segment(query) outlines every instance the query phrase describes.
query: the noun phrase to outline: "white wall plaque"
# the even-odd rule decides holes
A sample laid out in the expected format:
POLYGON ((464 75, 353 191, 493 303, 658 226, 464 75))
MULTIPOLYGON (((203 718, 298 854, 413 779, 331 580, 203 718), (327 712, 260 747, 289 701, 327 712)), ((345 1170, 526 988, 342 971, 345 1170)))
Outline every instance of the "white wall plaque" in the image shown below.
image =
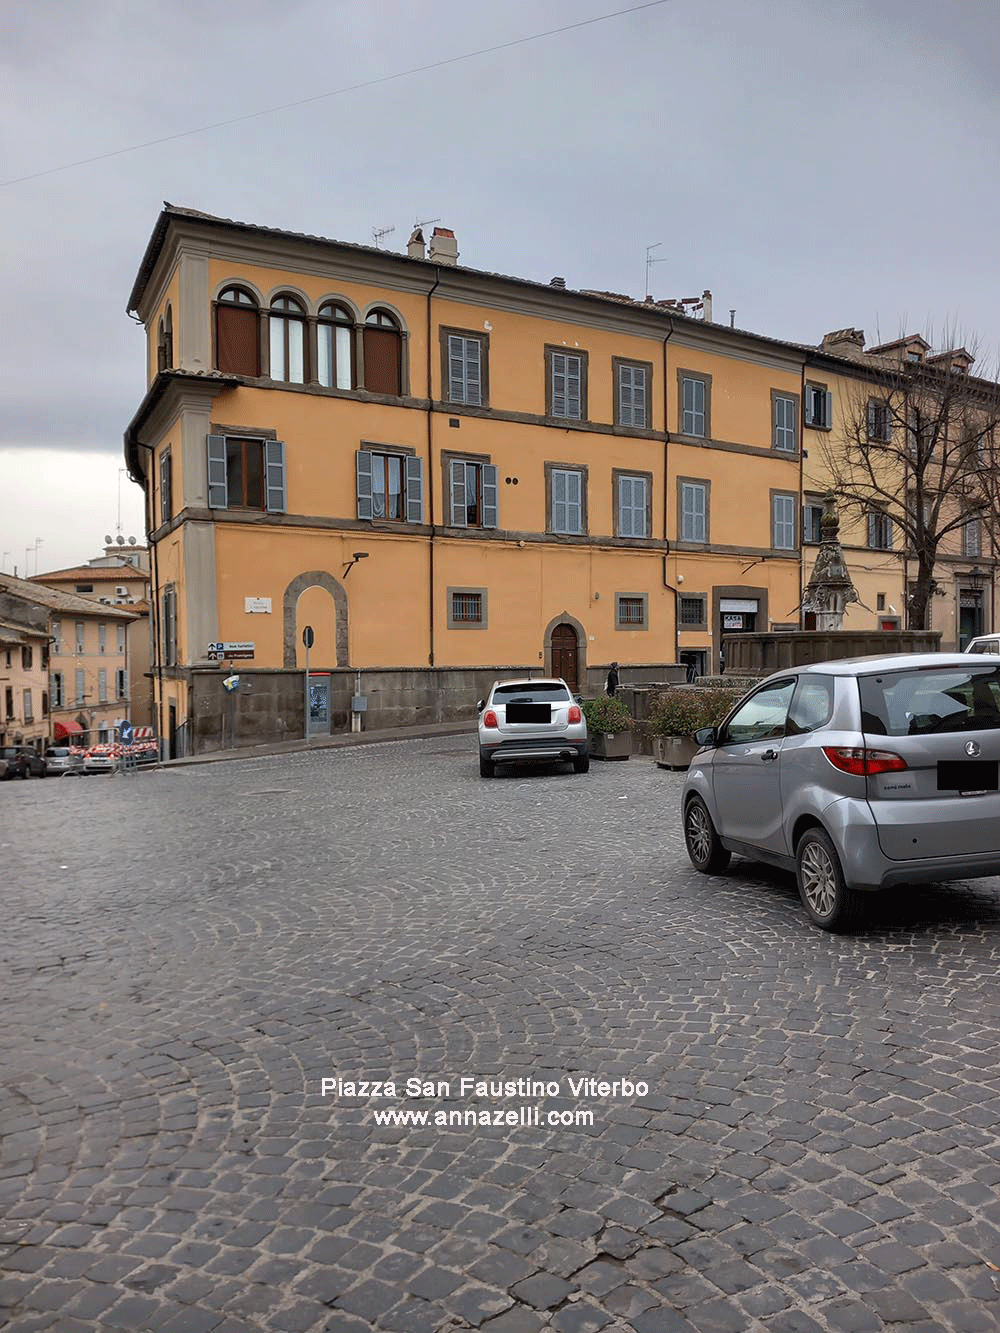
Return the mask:
POLYGON ((245 613, 271 613, 272 609, 272 599, 268 597, 245 597, 245 613))

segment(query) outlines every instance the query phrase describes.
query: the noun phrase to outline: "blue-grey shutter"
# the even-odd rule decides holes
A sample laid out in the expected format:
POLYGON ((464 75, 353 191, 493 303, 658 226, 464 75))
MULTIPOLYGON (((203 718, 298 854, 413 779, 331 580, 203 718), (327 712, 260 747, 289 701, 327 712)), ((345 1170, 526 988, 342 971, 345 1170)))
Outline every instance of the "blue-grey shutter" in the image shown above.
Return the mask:
POLYGON ((451 526, 467 527, 467 508, 465 474, 466 466, 464 460, 450 460, 450 477, 451 526))
POLYGON ((622 425, 632 425, 632 391, 631 368, 626 366, 618 366, 618 423, 622 425))
POLYGON ((832 428, 832 393, 828 390, 823 390, 823 425, 828 428, 832 428))
POLYGON ((647 424, 646 409, 646 379, 647 373, 645 368, 632 368, 632 415, 630 424, 638 428, 645 428, 647 424))
POLYGON ((264 440, 266 509, 269 513, 284 513, 287 509, 286 490, 285 443, 277 440, 264 440))
POLYGON ((632 510, 631 493, 632 479, 628 477, 620 477, 618 484, 618 535, 623 537, 632 536, 632 510))
POLYGON ((873 439, 877 438, 877 408, 874 400, 869 400, 868 407, 867 433, 869 439, 873 439))
POLYGON ((357 518, 371 520, 373 516, 372 495, 372 454, 368 451, 358 451, 356 455, 357 499, 357 518))
POLYGON ((567 359, 565 355, 557 353, 551 353, 552 394, 552 416, 563 417, 568 416, 567 405, 567 384, 566 367, 567 359))
POLYGON ((463 339, 464 347, 465 393, 464 403, 478 407, 482 403, 481 382, 481 371, 480 358, 481 346, 478 339, 463 339))
POLYGON ((582 419, 581 397, 582 363, 580 357, 566 357, 566 364, 566 416, 573 419, 582 419))
POLYGON ((646 516, 647 504, 646 489, 648 481, 644 478, 632 478, 632 537, 648 537, 646 516))
POLYGON ((498 468, 494 465, 483 464, 482 469, 482 527, 487 528, 496 528, 498 524, 498 468))
POLYGON ((228 508, 228 490, 226 437, 221 435, 209 435, 207 439, 208 457, 208 478, 209 508, 228 508))
POLYGON ((567 473, 555 469, 552 473, 552 526, 554 531, 562 533, 567 531, 567 473))
POLYGON ((582 532, 582 475, 578 472, 571 472, 566 474, 566 497, 567 531, 574 533, 582 532))
POLYGON ((422 458, 408 455, 405 460, 406 512, 406 522, 422 524, 424 515, 423 496, 422 458))

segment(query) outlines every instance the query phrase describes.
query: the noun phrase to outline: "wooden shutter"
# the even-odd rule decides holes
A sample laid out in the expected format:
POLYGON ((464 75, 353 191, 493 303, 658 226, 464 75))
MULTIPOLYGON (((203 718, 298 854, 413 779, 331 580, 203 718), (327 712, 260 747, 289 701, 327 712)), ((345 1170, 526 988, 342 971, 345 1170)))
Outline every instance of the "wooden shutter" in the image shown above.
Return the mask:
POLYGON ((168 522, 172 516, 172 462, 170 450, 166 450, 161 454, 160 463, 161 519, 162 524, 168 522))
POLYGON ((498 524, 498 468, 494 465, 483 464, 482 469, 482 528, 496 528, 498 524))
POLYGON ((449 464, 450 489, 451 526, 467 527, 467 507, 465 473, 466 465, 464 461, 452 459, 449 464))
POLYGON ((285 446, 284 442, 275 440, 266 440, 264 444, 265 466, 265 507, 268 512, 286 512, 286 487, 285 446))
POLYGON ((208 456, 208 470, 209 508, 228 508, 228 482, 226 436, 210 434, 207 438, 208 456))
POLYGON ((423 498, 422 459, 409 455, 405 460, 406 513, 406 522, 419 524, 423 522, 424 513, 423 498))
POLYGON ((363 336, 365 388, 372 392, 398 396, 402 394, 401 373, 401 337, 397 330, 372 326, 365 326, 363 336))
POLYGON ((826 428, 832 428, 832 394, 827 390, 822 390, 822 397, 823 410, 822 423, 826 428))
POLYGON ((220 372, 259 377, 259 321, 257 309, 221 303, 216 306, 216 366, 220 372))
POLYGON ((357 497, 357 518, 371 520, 373 516, 372 489, 372 477, 373 459, 370 451, 358 451, 356 455, 357 497))

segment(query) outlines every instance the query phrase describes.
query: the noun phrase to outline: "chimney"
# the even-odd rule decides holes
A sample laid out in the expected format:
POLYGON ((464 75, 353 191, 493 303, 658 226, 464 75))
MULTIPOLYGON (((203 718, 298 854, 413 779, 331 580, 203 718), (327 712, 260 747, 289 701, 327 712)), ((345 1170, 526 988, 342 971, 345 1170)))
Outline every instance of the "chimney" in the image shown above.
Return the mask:
POLYGON ((550 286, 557 288, 564 289, 566 288, 566 281, 564 277, 556 276, 550 280, 550 286))
POLYGON ((858 357, 864 354, 865 336, 863 330, 852 328, 846 328, 826 333, 822 339, 821 349, 836 355, 848 357, 858 357))
POLYGON ((415 227, 409 239, 407 247, 407 253, 410 258, 421 260, 425 259, 425 243, 423 233, 420 227, 415 227))
POLYGON ((432 235, 428 257, 433 262, 445 265, 456 266, 459 252, 454 232, 451 230, 435 226, 432 235))
POLYGON ((709 289, 705 289, 702 296, 703 310, 703 320, 707 322, 712 322, 712 294, 709 289))

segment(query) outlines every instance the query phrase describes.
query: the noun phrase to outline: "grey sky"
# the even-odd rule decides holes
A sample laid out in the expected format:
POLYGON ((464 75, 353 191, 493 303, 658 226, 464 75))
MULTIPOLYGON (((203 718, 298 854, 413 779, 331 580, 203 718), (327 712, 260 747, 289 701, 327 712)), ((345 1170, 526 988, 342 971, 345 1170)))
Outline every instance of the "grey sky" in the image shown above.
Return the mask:
MULTIPOLYGON (((396 226, 385 246, 402 250, 414 220, 436 218, 456 230, 463 264, 527 277, 643 295, 646 246, 660 241, 651 289, 657 298, 714 292, 716 318, 774 336, 813 342, 829 329, 855 324, 873 336, 956 325, 994 359, 1000 291, 993 245, 1000 191, 995 165, 1000 7, 992 0, 670 0, 655 8, 439 69, 0 188, 3 280, 0 290, 0 560, 8 570, 40 536, 39 571, 88 558, 116 523, 122 432, 144 393, 144 334, 123 312, 141 254, 163 200, 243 220, 370 244, 374 227, 396 226)), ((610 12, 629 0, 507 0, 503 5, 419 0, 245 0, 240 4, 181 0, 166 11, 132 0, 11 6, 0 61, 7 106, 0 177, 6 180, 610 12)), ((122 523, 132 533, 142 520, 133 487, 125 483, 122 523)))

